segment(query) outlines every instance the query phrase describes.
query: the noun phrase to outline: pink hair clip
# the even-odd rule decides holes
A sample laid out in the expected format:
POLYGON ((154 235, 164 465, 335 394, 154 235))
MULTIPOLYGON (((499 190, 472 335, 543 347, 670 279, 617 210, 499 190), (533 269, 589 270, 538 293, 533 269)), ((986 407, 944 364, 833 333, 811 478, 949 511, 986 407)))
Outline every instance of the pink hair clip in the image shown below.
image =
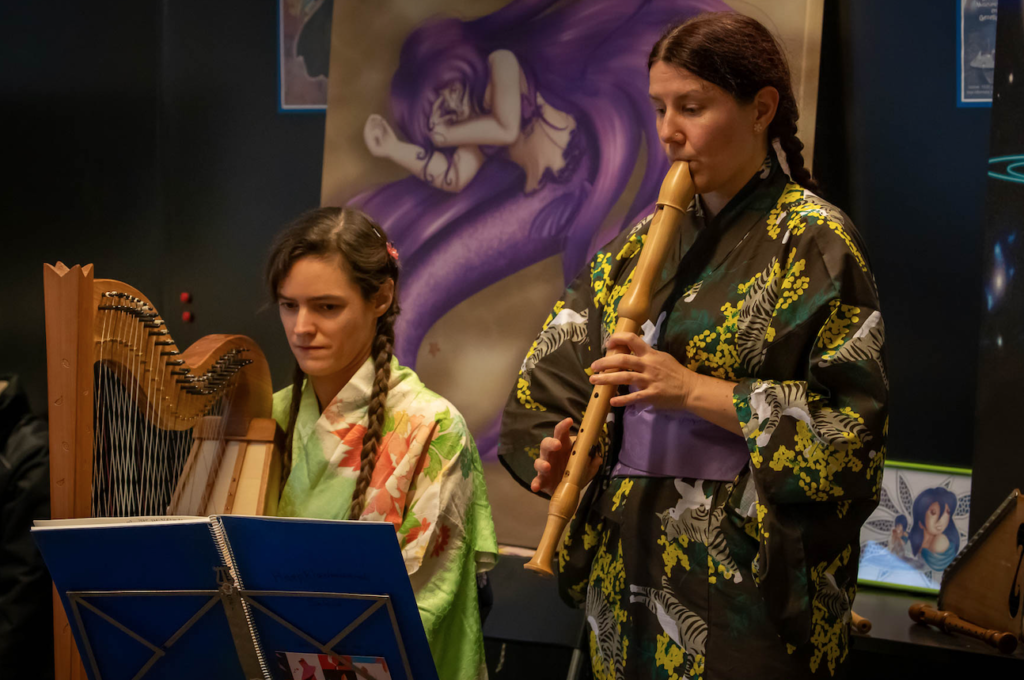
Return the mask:
POLYGON ((397 263, 399 259, 399 254, 397 250, 391 242, 388 242, 386 245, 387 251, 389 254, 395 261, 397 263))

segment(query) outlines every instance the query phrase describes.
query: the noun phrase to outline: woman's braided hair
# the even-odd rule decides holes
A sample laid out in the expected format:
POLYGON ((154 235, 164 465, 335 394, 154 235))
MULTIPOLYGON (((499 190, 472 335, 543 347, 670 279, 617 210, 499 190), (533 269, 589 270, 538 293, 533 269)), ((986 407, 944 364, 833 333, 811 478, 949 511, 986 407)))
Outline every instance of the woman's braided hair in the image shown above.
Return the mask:
POLYGON ((648 60, 648 71, 656 62, 663 62, 683 69, 725 90, 742 104, 750 103, 761 89, 770 85, 779 92, 779 103, 774 117, 767 130, 767 142, 777 139, 782 150, 792 178, 805 188, 814 191, 819 187, 805 166, 802 152, 804 145, 797 136, 798 107, 793 92, 789 67, 783 52, 774 36, 760 22, 737 12, 716 12, 702 14, 669 28, 653 47, 648 60))
MULTIPOLYGON (((400 310, 397 300, 398 262, 382 228, 363 212, 350 208, 327 207, 310 211, 298 217, 282 232, 273 245, 266 271, 266 279, 273 300, 277 301, 280 288, 294 264, 304 257, 330 258, 339 255, 344 270, 359 288, 364 299, 369 301, 390 278, 397 287, 390 306, 377 320, 376 333, 371 346, 375 375, 368 405, 368 427, 363 439, 360 471, 348 513, 349 519, 358 519, 364 508, 364 498, 375 468, 385 421, 385 406, 388 393, 394 344, 394 324, 400 310)), ((293 374, 290 403, 282 462, 282 488, 291 470, 294 430, 301 400, 302 388, 305 375, 297 362, 293 374)))

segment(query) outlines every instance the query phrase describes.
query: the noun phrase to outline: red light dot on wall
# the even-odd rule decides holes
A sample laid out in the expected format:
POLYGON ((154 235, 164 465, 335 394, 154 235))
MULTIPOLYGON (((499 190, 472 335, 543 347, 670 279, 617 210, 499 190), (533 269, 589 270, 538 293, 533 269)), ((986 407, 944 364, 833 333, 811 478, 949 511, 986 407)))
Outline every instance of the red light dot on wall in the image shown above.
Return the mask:
POLYGON ((183 312, 181 317, 183 322, 190 323, 194 321, 194 317, 193 313, 189 311, 183 312))
POLYGON ((179 295, 181 303, 189 303, 192 301, 192 297, 191 293, 187 292, 183 292, 179 295))

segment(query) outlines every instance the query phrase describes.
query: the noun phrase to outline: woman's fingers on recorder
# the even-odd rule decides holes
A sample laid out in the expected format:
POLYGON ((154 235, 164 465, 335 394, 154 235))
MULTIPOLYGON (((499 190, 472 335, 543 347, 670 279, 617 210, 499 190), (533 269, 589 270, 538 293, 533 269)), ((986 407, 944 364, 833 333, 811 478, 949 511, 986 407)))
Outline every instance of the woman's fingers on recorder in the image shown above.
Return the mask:
POLYGON ((564 472, 567 459, 571 452, 572 444, 569 434, 573 422, 571 418, 567 418, 556 425, 553 435, 542 440, 538 457, 533 464, 537 475, 531 483, 531 488, 534 492, 543 491, 551 493, 564 472))
POLYGON ((556 485, 558 479, 564 471, 565 461, 559 455, 560 441, 548 437, 542 444, 541 453, 534 463, 534 467, 537 474, 531 484, 531 490, 535 492, 544 491, 550 493, 556 485))
POLYGON ((557 424, 554 429, 553 437, 557 439, 562 443, 563 449, 567 443, 571 446, 571 443, 569 435, 573 422, 572 418, 567 417, 557 424))

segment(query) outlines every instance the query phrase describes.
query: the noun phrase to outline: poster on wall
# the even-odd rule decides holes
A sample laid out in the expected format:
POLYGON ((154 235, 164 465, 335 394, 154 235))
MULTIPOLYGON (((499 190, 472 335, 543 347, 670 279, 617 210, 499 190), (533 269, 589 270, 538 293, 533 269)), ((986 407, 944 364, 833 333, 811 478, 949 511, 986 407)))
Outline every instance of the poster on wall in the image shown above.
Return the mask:
MULTIPOLYGON (((486 466, 494 463, 500 415, 530 346, 562 290, 601 245, 651 211, 669 165, 658 138, 648 94, 647 56, 667 26, 706 11, 740 11, 758 18, 778 36, 788 56, 802 110, 799 134, 805 144, 812 140, 823 0, 752 1, 692 0, 383 0, 377 3, 338 3, 334 16, 321 204, 359 206, 380 222, 399 250, 403 269, 399 292, 403 310, 396 325, 396 356, 464 414, 486 466), (495 129, 494 106, 506 105, 519 122, 511 132, 495 129)), ((503 532, 502 489, 488 483, 501 541, 513 540, 503 532)), ((495 485, 509 481, 511 500, 525 497, 509 476, 499 472, 495 485)))
POLYGON ((278 0, 279 89, 278 106, 280 112, 322 111, 326 110, 333 4, 333 0, 278 0))
POLYGON ((963 107, 991 106, 993 89, 995 59, 998 0, 958 0, 957 29, 957 83, 958 87, 957 104, 963 107))
POLYGON ((938 592, 943 573, 967 541, 971 498, 971 474, 969 470, 905 464, 887 460, 884 472, 879 505, 861 528, 861 551, 858 582, 925 592, 938 592))

